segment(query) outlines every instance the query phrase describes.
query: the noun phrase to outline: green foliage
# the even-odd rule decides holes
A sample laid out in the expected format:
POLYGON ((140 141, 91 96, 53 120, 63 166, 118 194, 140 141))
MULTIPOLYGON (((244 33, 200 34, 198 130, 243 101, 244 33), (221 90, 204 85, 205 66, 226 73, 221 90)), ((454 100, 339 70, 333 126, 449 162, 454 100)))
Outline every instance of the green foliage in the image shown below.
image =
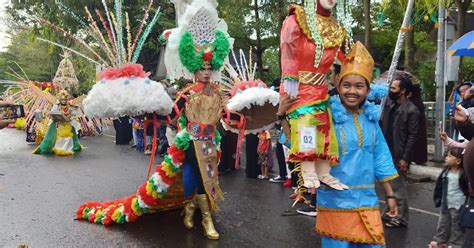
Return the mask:
POLYGON ((371 47, 371 53, 377 65, 382 68, 383 71, 387 70, 390 66, 393 55, 393 49, 394 49, 398 34, 390 30, 382 29, 372 31, 371 47))
POLYGON ((465 81, 474 81, 474 57, 464 57, 463 60, 463 62, 459 72, 459 79, 464 82, 465 81))
POLYGON ((415 74, 420 82, 422 88, 422 92, 423 100, 426 101, 435 101, 436 92, 435 71, 436 67, 436 63, 437 62, 433 61, 432 62, 428 62, 422 63, 419 65, 415 71, 415 74))
POLYGON ((54 56, 48 52, 48 45, 43 43, 32 43, 28 41, 28 30, 23 31, 20 31, 12 36, 11 43, 8 47, 7 52, 1 53, 0 56, 4 62, 4 71, 0 73, 0 78, 3 78, 18 81, 18 78, 8 75, 8 73, 12 73, 9 67, 20 73, 22 77, 25 77, 20 70, 15 64, 15 61, 22 68, 24 69, 27 77, 32 80, 39 81, 50 81, 54 75, 55 71, 54 65, 52 60, 54 56))
MULTIPOLYGON (((98 46, 97 42, 91 37, 85 35, 83 31, 84 27, 83 23, 87 23, 87 15, 84 7, 88 7, 100 29, 103 29, 101 22, 95 13, 95 9, 103 10, 103 6, 101 1, 77 0, 62 0, 63 5, 67 6, 70 11, 63 11, 56 2, 56 0, 39 0, 35 1, 12 1, 11 7, 7 9, 11 21, 9 23, 11 31, 26 26, 33 26, 29 38, 31 40, 38 36, 69 46, 74 46, 79 51, 91 57, 95 57, 82 46, 77 46, 75 41, 52 29, 50 27, 39 25, 33 17, 36 16, 47 20, 79 36, 92 46, 98 46), (70 12, 73 12, 81 21, 76 20, 70 12)), ((161 1, 157 5, 156 0, 149 14, 150 16, 147 23, 149 23, 151 18, 156 11, 156 7, 160 5, 162 14, 158 23, 154 26, 144 46, 137 62, 142 64, 145 70, 153 73, 157 68, 159 53, 159 35, 166 29, 173 28, 175 25, 174 6, 168 1, 161 1)), ((132 36, 134 38, 144 14, 144 8, 148 5, 148 0, 128 0, 123 2, 123 10, 129 12, 132 36)), ((57 49, 50 45, 48 49, 49 54, 57 52, 57 49)), ((113 6, 109 0, 106 0, 110 12, 113 11, 113 6)), ((100 51, 101 49, 97 49, 102 57, 106 57, 105 51, 100 51)), ((107 36, 104 30, 103 36, 107 36)))
POLYGON ((263 57, 263 61, 264 65, 266 65, 267 70, 262 79, 263 81, 267 83, 267 85, 271 85, 271 82, 276 79, 280 78, 279 53, 279 48, 277 47, 271 47, 264 52, 263 57))
POLYGON ((274 80, 276 75, 279 77, 280 72, 278 60, 269 62, 266 57, 268 49, 273 49, 279 46, 280 32, 281 24, 287 12, 287 8, 289 1, 283 0, 257 0, 259 18, 257 19, 255 13, 255 0, 238 0, 234 1, 219 1, 218 11, 220 15, 228 24, 230 36, 235 39, 234 46, 234 50, 242 49, 247 52, 251 46, 258 58, 263 62, 260 69, 267 68, 261 76, 265 81, 274 80), (260 40, 257 39, 257 33, 260 38, 260 40))

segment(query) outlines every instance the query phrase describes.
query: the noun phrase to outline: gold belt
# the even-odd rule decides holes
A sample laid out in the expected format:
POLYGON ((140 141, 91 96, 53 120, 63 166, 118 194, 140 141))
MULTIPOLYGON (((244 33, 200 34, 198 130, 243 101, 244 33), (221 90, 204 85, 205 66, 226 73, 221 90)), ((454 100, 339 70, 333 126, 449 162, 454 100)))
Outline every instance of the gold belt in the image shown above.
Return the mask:
POLYGON ((306 71, 299 71, 298 74, 299 78, 299 82, 303 84, 318 85, 322 85, 326 83, 326 74, 310 72, 306 71))

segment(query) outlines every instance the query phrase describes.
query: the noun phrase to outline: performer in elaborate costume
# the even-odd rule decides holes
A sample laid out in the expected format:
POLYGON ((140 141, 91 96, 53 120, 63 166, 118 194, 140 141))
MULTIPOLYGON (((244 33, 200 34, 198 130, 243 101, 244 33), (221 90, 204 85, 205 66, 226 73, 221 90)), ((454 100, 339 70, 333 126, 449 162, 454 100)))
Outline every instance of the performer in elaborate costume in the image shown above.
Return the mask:
MULTIPOLYGON (((216 123, 223 118, 230 127, 243 128, 245 121, 243 115, 224 111, 227 100, 221 90, 220 85, 215 82, 221 78, 221 72, 233 42, 227 33, 227 27, 224 21, 218 18, 215 6, 206 0, 197 0, 192 3, 180 19, 178 28, 164 32, 167 39, 165 62, 171 81, 181 78, 194 79, 195 83, 180 91, 170 114, 157 113, 155 119, 164 119, 177 124, 179 130, 163 161, 145 183, 139 186, 137 192, 128 197, 114 201, 85 203, 77 211, 77 219, 83 218, 96 223, 109 224, 113 222, 121 223, 134 221, 143 214, 171 208, 182 207, 185 203, 184 216, 184 226, 190 230, 194 227, 193 216, 197 208, 201 209, 203 226, 207 239, 218 240, 219 235, 214 226, 211 211, 218 209, 217 201, 223 195, 219 185, 217 165, 219 161, 220 135, 216 128, 216 123)), ((264 98, 258 95, 245 93, 249 88, 239 94, 234 89, 234 96, 251 96, 246 105, 265 105, 267 99, 275 111, 279 100, 278 93, 265 95, 265 91, 274 92, 262 84, 255 81, 255 85, 247 84, 264 92, 264 98)), ((276 121, 273 115, 272 123, 276 121)))
POLYGON ((331 103, 332 115, 339 145, 339 151, 340 157, 339 164, 331 169, 331 174, 350 188, 341 192, 328 187, 322 187, 318 188, 317 201, 318 218, 316 225, 316 231, 323 236, 322 241, 323 247, 339 248, 352 247, 383 247, 385 243, 382 223, 377 195, 374 187, 375 179, 381 182, 385 191, 391 216, 397 216, 397 207, 389 181, 399 176, 398 175, 391 158, 389 150, 378 122, 380 118, 380 108, 366 100, 370 89, 369 85, 371 81, 374 62, 371 56, 361 43, 357 43, 347 55, 342 67, 338 89, 340 97, 331 97, 331 103))
POLYGON ((64 89, 58 93, 58 102, 52 108, 50 114, 62 115, 63 119, 58 119, 52 118, 47 131, 41 143, 33 152, 35 154, 44 154, 53 153, 60 156, 72 155, 76 152, 81 151, 82 147, 79 141, 77 130, 81 129, 76 115, 78 107, 70 105, 70 96, 64 89))
POLYGON ((291 107, 284 113, 277 113, 278 117, 282 122, 283 129, 287 137, 291 137, 291 146, 289 160, 300 164, 304 185, 309 188, 319 188, 320 182, 339 190, 348 189, 345 185, 329 174, 331 166, 338 163, 338 148, 330 111, 328 107, 328 86, 326 80, 326 76, 335 60, 342 61, 344 56, 344 47, 346 39, 346 31, 331 14, 336 1, 322 0, 310 0, 302 7, 292 3, 289 8, 289 15, 283 23, 280 42, 283 86, 279 89, 281 94, 288 94, 291 98, 295 99, 291 107))

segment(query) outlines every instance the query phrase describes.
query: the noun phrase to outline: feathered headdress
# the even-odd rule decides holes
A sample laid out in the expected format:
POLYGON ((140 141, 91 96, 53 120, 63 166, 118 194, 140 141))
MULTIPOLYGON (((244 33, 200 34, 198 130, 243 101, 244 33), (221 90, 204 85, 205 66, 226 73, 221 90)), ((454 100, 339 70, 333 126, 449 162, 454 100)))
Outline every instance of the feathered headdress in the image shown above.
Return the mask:
POLYGON ((113 11, 109 9, 105 0, 102 0, 103 10, 95 9, 96 18, 87 7, 84 8, 87 14, 88 25, 68 8, 60 2, 56 2, 64 12, 69 14, 80 23, 85 34, 93 38, 99 49, 91 46, 82 38, 44 19, 37 18, 39 22, 52 28, 75 40, 93 54, 92 58, 73 49, 57 43, 42 38, 38 39, 60 47, 84 58, 102 67, 107 67, 97 76, 97 82, 93 87, 84 101, 84 108, 87 116, 106 117, 135 116, 154 112, 160 115, 170 114, 173 103, 161 84, 148 78, 149 74, 143 70, 143 66, 137 63, 138 58, 148 36, 159 19, 160 13, 159 7, 147 25, 146 23, 149 18, 149 13, 153 6, 153 0, 149 0, 142 19, 137 29, 132 31, 128 14, 123 7, 123 0, 114 0, 113 11), (105 53, 106 57, 99 55, 105 53), (135 30, 135 36, 131 35, 135 30))
POLYGON ((164 36, 167 40, 166 52, 164 60, 168 75, 171 80, 182 78, 193 79, 194 73, 201 68, 205 63, 209 63, 212 67, 213 71, 211 78, 212 81, 218 81, 221 77, 220 73, 223 67, 224 63, 233 44, 233 39, 228 36, 227 29, 227 25, 224 20, 220 19, 217 14, 216 5, 208 0, 195 0, 192 4, 187 7, 185 12, 179 19, 177 28, 171 30, 165 31, 164 36))

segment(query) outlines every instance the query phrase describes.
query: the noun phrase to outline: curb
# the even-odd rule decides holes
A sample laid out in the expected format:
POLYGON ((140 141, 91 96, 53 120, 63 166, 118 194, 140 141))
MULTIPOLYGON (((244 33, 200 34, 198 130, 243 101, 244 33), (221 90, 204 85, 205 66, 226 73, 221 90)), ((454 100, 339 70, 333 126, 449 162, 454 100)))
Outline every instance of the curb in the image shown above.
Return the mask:
POLYGON ((415 175, 419 175, 428 176, 433 180, 436 181, 442 170, 442 168, 428 166, 422 165, 411 164, 410 167, 410 173, 415 175))

